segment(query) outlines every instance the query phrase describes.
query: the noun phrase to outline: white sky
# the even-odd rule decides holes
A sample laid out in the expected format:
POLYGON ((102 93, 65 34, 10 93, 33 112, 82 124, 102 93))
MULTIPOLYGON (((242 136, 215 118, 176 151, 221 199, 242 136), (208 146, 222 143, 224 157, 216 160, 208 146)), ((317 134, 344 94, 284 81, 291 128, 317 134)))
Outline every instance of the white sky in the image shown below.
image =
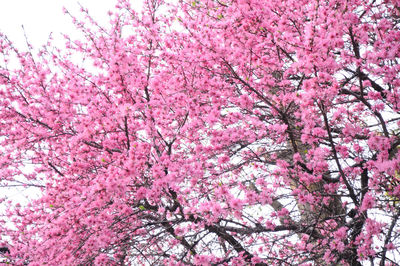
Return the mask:
POLYGON ((23 31, 21 25, 23 25, 29 40, 35 47, 45 44, 50 33, 53 32, 54 39, 61 39, 60 32, 69 34, 75 31, 70 18, 62 12, 63 5, 73 14, 79 14, 79 7, 78 2, 83 6, 88 8, 90 14, 99 21, 103 20, 108 21, 107 11, 113 9, 115 5, 115 0, 27 0, 0 0, 0 32, 4 33, 19 47, 25 44, 25 40, 23 31))

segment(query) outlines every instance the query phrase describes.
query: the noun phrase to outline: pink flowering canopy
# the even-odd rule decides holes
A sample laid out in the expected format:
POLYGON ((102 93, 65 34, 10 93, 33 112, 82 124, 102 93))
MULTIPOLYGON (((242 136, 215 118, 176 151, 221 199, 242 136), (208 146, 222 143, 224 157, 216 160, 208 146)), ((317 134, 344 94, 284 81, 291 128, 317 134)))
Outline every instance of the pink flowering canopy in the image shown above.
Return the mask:
POLYGON ((2 199, 0 235, 3 247, 8 247, 3 260, 14 265, 361 265, 397 265, 400 261, 400 7, 400 0, 242 0, 144 1, 142 10, 133 9, 134 1, 120 0, 106 22, 96 23, 84 8, 81 16, 71 18, 82 38, 75 40, 65 35, 65 47, 56 47, 51 41, 41 48, 28 47, 20 51, 5 35, 0 35, 0 186, 39 192, 27 197, 27 203, 18 204, 6 197, 2 199))

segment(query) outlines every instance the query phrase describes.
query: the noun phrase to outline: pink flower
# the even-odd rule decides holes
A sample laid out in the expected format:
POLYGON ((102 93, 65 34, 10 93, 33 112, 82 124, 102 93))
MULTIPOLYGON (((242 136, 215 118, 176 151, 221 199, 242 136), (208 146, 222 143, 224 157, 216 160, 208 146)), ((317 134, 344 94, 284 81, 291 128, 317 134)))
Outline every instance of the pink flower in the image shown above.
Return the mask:
POLYGON ((361 205, 360 210, 362 212, 367 211, 369 209, 373 208, 375 205, 375 198, 370 194, 372 193, 369 193, 365 194, 365 195, 361 205))
POLYGON ((232 208, 238 211, 242 209, 243 205, 242 201, 240 199, 236 198, 235 198, 231 200, 230 203, 231 208, 232 208))
POLYGON ((342 227, 340 228, 334 233, 335 239, 343 240, 347 235, 347 229, 346 227, 342 227))

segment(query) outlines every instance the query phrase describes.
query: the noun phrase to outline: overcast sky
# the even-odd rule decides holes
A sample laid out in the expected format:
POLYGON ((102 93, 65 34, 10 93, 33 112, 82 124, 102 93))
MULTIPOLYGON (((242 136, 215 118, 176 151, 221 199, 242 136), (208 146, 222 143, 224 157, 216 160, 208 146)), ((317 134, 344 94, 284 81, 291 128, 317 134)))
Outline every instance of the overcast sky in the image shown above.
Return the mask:
POLYGON ((29 39, 35 47, 44 44, 48 38, 49 34, 52 32, 55 39, 60 37, 59 33, 70 33, 74 31, 70 18, 62 13, 62 7, 65 6, 71 13, 78 14, 79 10, 78 1, 83 6, 88 8, 90 13, 98 20, 107 19, 107 11, 111 9, 115 6, 115 0, 29 0, 1 0, 0 17, 0 31, 4 33, 19 46, 25 43, 23 31, 21 25, 24 25, 25 31, 29 39))

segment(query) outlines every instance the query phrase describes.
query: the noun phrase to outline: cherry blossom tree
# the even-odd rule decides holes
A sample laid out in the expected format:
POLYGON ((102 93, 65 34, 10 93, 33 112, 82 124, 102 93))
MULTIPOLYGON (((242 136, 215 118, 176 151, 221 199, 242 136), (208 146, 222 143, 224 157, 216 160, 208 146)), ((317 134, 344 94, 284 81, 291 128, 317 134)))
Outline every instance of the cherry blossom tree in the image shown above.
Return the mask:
POLYGON ((65 47, 54 46, 51 42, 39 49, 29 46, 23 52, 2 34, 0 39, 1 65, 0 72, 1 187, 20 186, 40 190, 40 197, 30 197, 28 204, 17 204, 4 196, 1 235, 8 263, 19 265, 361 265, 398 265, 400 256, 400 154, 398 150, 400 143, 400 0, 243 0, 145 1, 141 11, 135 10, 129 0, 120 0, 110 14, 108 23, 97 23, 83 7, 81 18, 70 17, 83 38, 75 40, 65 35, 65 47))

